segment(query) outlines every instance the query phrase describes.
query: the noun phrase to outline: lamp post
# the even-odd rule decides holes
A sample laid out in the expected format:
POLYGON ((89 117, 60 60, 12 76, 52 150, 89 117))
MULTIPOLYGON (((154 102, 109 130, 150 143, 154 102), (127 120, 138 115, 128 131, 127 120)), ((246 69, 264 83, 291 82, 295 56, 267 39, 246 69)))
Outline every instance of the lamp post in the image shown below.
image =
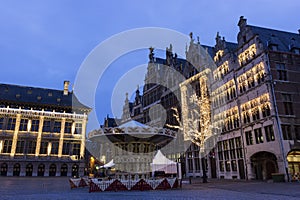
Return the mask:
POLYGON ((202 158, 202 163, 203 177, 203 183, 207 183, 209 181, 207 181, 206 166, 205 157, 202 158))

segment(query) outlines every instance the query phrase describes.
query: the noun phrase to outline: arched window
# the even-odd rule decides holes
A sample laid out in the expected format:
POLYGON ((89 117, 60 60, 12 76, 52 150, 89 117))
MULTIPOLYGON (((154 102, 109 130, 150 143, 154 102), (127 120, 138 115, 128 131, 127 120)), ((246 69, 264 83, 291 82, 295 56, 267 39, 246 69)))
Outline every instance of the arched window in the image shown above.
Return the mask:
POLYGON ((63 164, 62 163, 60 172, 61 174, 59 175, 63 176, 67 176, 68 168, 67 164, 63 164))
POLYGON ((56 176, 56 165, 55 164, 51 164, 49 168, 49 176, 56 176))
POLYGON ((6 163, 2 163, 1 166, 0 170, 1 174, 0 175, 3 176, 7 176, 7 171, 8 167, 6 163))
POLYGON ((39 164, 38 169, 38 174, 36 175, 40 176, 44 176, 45 166, 44 164, 39 164))
POLYGON ((26 165, 26 176, 32 176, 33 169, 33 165, 30 163, 26 165))
POLYGON ((13 170, 13 176, 20 176, 20 165, 21 164, 17 163, 15 165, 14 163, 13 170))
POLYGON ((79 168, 77 164, 74 164, 72 167, 72 177, 78 177, 79 176, 79 172, 78 174, 79 171, 79 168))

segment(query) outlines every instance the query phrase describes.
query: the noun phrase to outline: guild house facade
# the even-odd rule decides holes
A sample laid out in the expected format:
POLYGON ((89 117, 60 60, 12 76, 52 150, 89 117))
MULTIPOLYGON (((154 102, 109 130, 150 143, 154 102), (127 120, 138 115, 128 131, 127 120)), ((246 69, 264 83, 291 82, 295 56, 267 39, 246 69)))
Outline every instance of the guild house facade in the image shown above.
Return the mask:
POLYGON ((191 41, 186 52, 186 60, 182 59, 178 60, 176 54, 173 58, 172 46, 166 50, 166 59, 155 58, 151 47, 150 49, 148 69, 145 80, 144 94, 140 95, 138 90, 135 101, 131 105, 129 114, 132 118, 145 123, 161 122, 163 115, 155 110, 161 110, 158 105, 162 106, 167 112, 165 118, 166 124, 177 125, 170 108, 179 107, 183 123, 189 116, 184 109, 188 107, 187 102, 194 94, 201 100, 200 110, 204 109, 208 112, 200 114, 202 130, 207 135, 202 138, 216 136, 210 141, 212 146, 204 157, 199 154, 200 148, 196 144, 192 144, 185 153, 175 157, 182 163, 183 174, 187 176, 202 176, 205 171, 210 178, 243 179, 252 179, 267 180, 272 178, 272 174, 283 174, 286 180, 297 180, 300 176, 300 104, 300 83, 298 78, 300 74, 300 33, 294 33, 249 25, 243 16, 238 22, 239 30, 236 43, 226 41, 218 33, 216 37, 216 44, 212 47, 200 45, 199 38, 196 43, 190 33, 191 41), (160 70, 165 69, 161 65, 170 66, 178 72, 182 73, 185 80, 179 83, 177 78, 166 76, 161 77, 160 70), (203 59, 196 56, 203 54, 204 50, 214 63, 209 69, 202 65, 203 59), (167 82, 159 85, 164 85, 169 89, 153 90, 157 85, 150 83, 157 82, 157 78, 167 82), (184 91, 186 82, 193 87, 192 93, 184 91), (168 95, 170 87, 172 95, 168 95), (182 105, 178 106, 179 98, 182 105), (208 126, 213 128, 208 130, 208 126))
POLYGON ((84 160, 87 116, 91 109, 80 103, 73 92, 69 90, 69 81, 64 81, 64 89, 60 90, 5 84, 0 84, 0 176, 79 176, 84 174, 84 160))
POLYGON ((211 92, 212 122, 219 136, 215 150, 218 178, 258 179, 263 180, 271 179, 274 173, 284 174, 286 180, 293 180, 298 178, 300 161, 299 150, 300 131, 299 127, 300 119, 299 111, 300 95, 299 91, 300 85, 298 77, 300 73, 300 33, 293 33, 249 25, 244 17, 241 17, 238 23, 239 31, 236 44, 227 42, 217 34, 214 60, 217 66, 213 73, 212 94, 211 92))

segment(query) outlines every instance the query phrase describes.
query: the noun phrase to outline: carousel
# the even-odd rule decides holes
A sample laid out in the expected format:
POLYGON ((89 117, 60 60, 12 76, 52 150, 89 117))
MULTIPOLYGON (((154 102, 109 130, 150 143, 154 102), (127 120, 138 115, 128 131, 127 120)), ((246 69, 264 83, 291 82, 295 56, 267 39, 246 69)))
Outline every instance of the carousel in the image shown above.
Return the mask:
POLYGON ((154 156, 159 148, 163 147, 176 137, 176 133, 172 130, 152 127, 145 125, 133 120, 131 120, 117 127, 111 128, 103 128, 93 131, 89 135, 89 140, 95 143, 99 151, 99 158, 109 163, 113 160, 114 166, 116 173, 126 173, 142 175, 147 175, 151 170, 151 164, 153 160, 154 156))
POLYGON ((107 180, 109 184, 105 182, 105 179, 96 179, 92 180, 92 186, 90 186, 90 191, 107 191, 107 189, 112 188, 111 185, 119 185, 118 188, 122 188, 125 190, 131 190, 137 187, 141 190, 150 189, 165 189, 177 187, 178 183, 177 174, 178 169, 176 163, 171 161, 166 162, 167 158, 158 150, 163 147, 176 138, 176 132, 169 129, 152 127, 145 125, 133 120, 131 120, 116 127, 108 128, 102 128, 90 132, 88 138, 94 145, 100 160, 107 164, 103 165, 113 169, 113 173, 107 180), (154 177, 156 168, 158 170, 162 170, 166 169, 163 177, 154 177), (160 162, 164 160, 166 166, 162 166, 164 163, 160 162), (159 166, 156 161, 160 161, 159 166), (117 180, 118 184, 115 183, 117 180))

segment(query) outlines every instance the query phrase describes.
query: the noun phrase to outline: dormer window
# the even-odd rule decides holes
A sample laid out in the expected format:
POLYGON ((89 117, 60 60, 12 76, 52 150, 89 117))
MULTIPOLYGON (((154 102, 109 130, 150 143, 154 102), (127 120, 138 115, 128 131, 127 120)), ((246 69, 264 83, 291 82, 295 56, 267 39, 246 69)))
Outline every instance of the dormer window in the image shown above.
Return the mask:
POLYGON ((294 54, 300 54, 300 48, 293 48, 292 51, 294 54))
POLYGON ((270 50, 274 51, 278 51, 278 45, 272 44, 270 44, 269 47, 270 50))

